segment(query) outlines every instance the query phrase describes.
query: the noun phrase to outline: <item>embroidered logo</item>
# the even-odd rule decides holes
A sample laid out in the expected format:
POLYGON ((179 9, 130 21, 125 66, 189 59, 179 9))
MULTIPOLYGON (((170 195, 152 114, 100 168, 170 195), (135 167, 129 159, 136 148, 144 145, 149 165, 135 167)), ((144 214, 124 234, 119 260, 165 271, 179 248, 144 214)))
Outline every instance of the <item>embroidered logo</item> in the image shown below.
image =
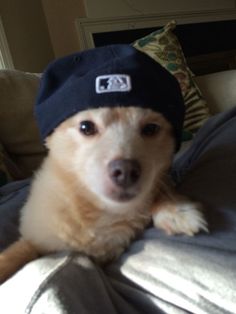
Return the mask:
POLYGON ((131 90, 131 80, 129 75, 123 74, 113 74, 109 75, 105 75, 99 76, 96 79, 96 93, 101 93, 120 92, 126 92, 131 90))

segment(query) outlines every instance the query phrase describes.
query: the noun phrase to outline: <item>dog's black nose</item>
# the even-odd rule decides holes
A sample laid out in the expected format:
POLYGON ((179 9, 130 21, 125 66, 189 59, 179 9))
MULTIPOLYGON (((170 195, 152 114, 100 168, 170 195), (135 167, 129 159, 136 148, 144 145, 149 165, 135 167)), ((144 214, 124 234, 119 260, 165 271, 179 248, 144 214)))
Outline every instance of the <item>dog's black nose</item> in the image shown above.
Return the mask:
POLYGON ((116 159, 109 162, 108 167, 109 176, 116 185, 123 188, 128 188, 135 184, 139 179, 141 174, 141 167, 138 161, 137 160, 125 159, 116 159))

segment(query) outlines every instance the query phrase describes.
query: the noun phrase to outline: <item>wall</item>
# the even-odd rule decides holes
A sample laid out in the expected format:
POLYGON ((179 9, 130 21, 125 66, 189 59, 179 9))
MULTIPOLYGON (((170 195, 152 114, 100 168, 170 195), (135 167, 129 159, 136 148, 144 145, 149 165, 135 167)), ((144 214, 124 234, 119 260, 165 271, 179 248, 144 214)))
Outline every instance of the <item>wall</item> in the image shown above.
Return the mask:
POLYGON ((140 15, 154 13, 184 11, 198 10, 205 11, 209 9, 234 9, 236 0, 180 0, 176 1, 172 0, 102 0, 0 0, 0 12, 7 37, 9 46, 14 62, 15 68, 22 70, 33 72, 41 72, 49 62, 56 57, 60 57, 74 52, 80 49, 79 37, 75 25, 75 20, 80 17, 98 18, 133 15, 140 15))
POLYGON ((57 58, 74 52, 80 50, 81 46, 79 40, 79 36, 75 26, 75 20, 81 17, 97 18, 118 17, 133 16, 158 13, 175 12, 191 12, 195 11, 202 12, 207 12, 207 10, 215 10, 219 11, 225 9, 231 10, 235 8, 235 0, 198 0, 200 1, 192 0, 164 0, 110 0, 42 0, 42 3, 47 22, 54 53, 57 58))
POLYGON ((42 3, 46 18, 50 35, 54 53, 56 57, 60 57, 74 52, 79 50, 79 41, 75 26, 75 22, 76 18, 86 16, 84 7, 83 0, 42 0, 42 3))
POLYGON ((54 59, 54 55, 43 10, 41 0, 0 0, 0 12, 9 47, 15 68, 21 70, 32 72, 41 72, 50 60, 54 59))
POLYGON ((235 0, 197 0, 177 0, 179 1, 171 0, 144 0, 98 0, 84 0, 87 16, 93 18, 98 18, 116 16, 128 16, 133 15, 154 14, 154 13, 158 14, 168 12, 168 13, 200 11, 212 10, 233 9, 235 8, 235 0))

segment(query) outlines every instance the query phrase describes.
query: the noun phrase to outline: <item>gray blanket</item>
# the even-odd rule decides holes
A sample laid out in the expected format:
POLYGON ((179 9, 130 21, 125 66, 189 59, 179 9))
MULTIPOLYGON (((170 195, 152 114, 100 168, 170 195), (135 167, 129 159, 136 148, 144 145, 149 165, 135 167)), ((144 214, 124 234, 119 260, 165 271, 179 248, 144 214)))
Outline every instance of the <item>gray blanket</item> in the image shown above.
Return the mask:
MULTIPOLYGON (((236 313, 236 158, 236 108, 209 120, 196 136, 190 149, 182 155, 177 157, 173 166, 173 175, 180 191, 203 203, 210 228, 210 234, 201 233, 194 237, 180 236, 167 236, 162 232, 150 226, 139 239, 134 242, 118 261, 102 269, 93 264, 87 257, 71 252, 64 252, 47 256, 29 264, 0 287, 0 314, 21 314, 25 313, 38 314, 74 314, 83 314, 104 313, 111 314, 166 313, 170 314, 191 313, 227 314, 236 313)), ((23 181, 5 186, 0 189, 0 245, 2 249, 18 237, 17 226, 19 209, 27 196, 30 181, 23 181)))

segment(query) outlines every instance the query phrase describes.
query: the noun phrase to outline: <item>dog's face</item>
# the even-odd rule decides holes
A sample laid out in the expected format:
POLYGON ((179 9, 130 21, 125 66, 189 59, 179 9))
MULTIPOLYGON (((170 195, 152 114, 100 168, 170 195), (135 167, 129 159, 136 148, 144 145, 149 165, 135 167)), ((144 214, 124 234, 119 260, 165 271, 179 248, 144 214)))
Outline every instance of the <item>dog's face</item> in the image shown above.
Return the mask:
POLYGON ((47 140, 47 145, 49 149, 49 154, 62 169, 75 180, 75 185, 91 198, 94 203, 103 208, 113 211, 121 211, 148 202, 152 197, 164 173, 169 167, 172 160, 175 144, 172 132, 172 127, 162 115, 151 110, 134 107, 117 107, 115 108, 102 108, 83 111, 64 121, 47 140))

